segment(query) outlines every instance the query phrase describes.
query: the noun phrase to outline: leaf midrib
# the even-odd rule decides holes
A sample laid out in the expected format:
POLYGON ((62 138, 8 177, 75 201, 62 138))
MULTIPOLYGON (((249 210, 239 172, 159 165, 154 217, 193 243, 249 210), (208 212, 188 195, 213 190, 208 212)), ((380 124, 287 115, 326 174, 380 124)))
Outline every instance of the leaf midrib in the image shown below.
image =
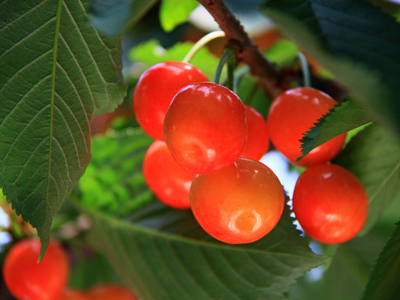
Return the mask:
MULTIPOLYGON (((127 227, 142 233, 160 237, 170 240, 185 242, 191 242, 198 246, 205 246, 212 247, 234 251, 254 252, 255 253, 274 255, 279 255, 297 257, 306 257, 300 254, 279 252, 275 251, 270 251, 268 247, 267 251, 266 249, 249 248, 233 247, 229 244, 223 245, 216 244, 202 240, 199 240, 187 237, 182 237, 178 235, 170 234, 159 231, 123 221, 88 207, 83 204, 78 202, 78 200, 71 200, 71 201, 79 210, 84 212, 88 212, 97 218, 103 219, 107 219, 107 222, 110 226, 127 227)), ((321 259, 323 259, 327 257, 321 256, 317 256, 321 259)), ((288 238, 283 241, 289 241, 292 239, 288 238)), ((312 259, 314 257, 308 257, 312 259)))
POLYGON ((53 128, 54 114, 54 105, 56 77, 56 71, 57 59, 58 41, 60 26, 61 16, 61 12, 63 0, 58 0, 58 4, 56 16, 55 32, 54 37, 53 53, 52 72, 51 94, 50 105, 50 130, 49 135, 50 139, 49 144, 49 161, 47 189, 46 200, 48 200, 49 191, 50 187, 50 181, 49 179, 51 175, 52 145, 53 128))
POLYGON ((397 162, 391 170, 385 177, 374 191, 372 195, 371 194, 371 199, 370 203, 374 202, 374 201, 377 196, 385 187, 388 182, 392 177, 395 172, 399 170, 400 166, 400 160, 397 161, 397 162))

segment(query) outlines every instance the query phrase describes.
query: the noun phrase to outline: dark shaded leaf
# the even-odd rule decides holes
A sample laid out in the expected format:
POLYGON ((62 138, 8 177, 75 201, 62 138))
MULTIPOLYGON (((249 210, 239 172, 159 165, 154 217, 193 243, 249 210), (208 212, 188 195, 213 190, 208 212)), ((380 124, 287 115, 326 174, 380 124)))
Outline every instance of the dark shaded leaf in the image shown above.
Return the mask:
POLYGON ((400 144, 381 126, 374 124, 367 127, 355 136, 333 162, 343 166, 357 176, 361 181, 367 192, 369 200, 369 213, 367 221, 363 229, 360 234, 362 235, 366 233, 370 230, 387 207, 396 199, 400 192, 400 144))
POLYGON ((400 223, 398 223, 393 235, 384 248, 374 268, 366 288, 363 300, 373 300, 377 299, 394 300, 398 299, 400 292, 399 278, 400 276, 400 223))
POLYGON ((90 19, 92 23, 98 30, 112 36, 120 35, 128 26, 131 26, 138 22, 157 1, 155 0, 110 0, 91 0, 91 3, 87 13, 92 17, 90 19))
POLYGON ((364 104, 371 116, 384 124, 399 136, 400 132, 400 120, 399 116, 400 108, 398 82, 400 75, 400 60, 398 54, 400 50, 400 26, 391 15, 385 13, 368 1, 348 0, 335 0, 331 1, 315 0, 268 0, 264 10, 277 24, 284 31, 295 40, 297 44, 311 54, 318 62, 335 75, 340 82, 352 92, 357 101, 364 104))
POLYGON ((43 255, 48 244, 50 227, 53 218, 85 170, 90 158, 90 141, 89 122, 95 112, 100 113, 113 110, 122 101, 126 91, 118 71, 121 67, 120 51, 117 40, 102 38, 88 21, 85 11, 89 1, 56 1, 34 0, 32 1, 0 1, 0 97, 1 101, 0 120, 0 186, 13 208, 36 228, 41 239, 43 255))

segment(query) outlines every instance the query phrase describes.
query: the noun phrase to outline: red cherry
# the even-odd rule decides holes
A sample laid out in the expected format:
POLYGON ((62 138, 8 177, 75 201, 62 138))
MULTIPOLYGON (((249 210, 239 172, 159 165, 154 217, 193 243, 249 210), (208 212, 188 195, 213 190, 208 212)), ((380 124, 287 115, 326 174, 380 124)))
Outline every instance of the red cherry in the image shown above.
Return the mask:
POLYGON ((160 140, 164 140, 163 129, 163 124, 165 115, 172 100, 176 93, 182 88, 190 84, 198 82, 208 81, 208 78, 198 69, 190 64, 177 61, 170 61, 156 64, 144 72, 141 76, 135 88, 133 96, 133 107, 137 121, 146 133, 155 139, 160 140))
POLYGON ((165 140, 172 155, 179 164, 186 169, 195 173, 202 174, 216 172, 232 164, 240 155, 245 145, 246 139, 246 123, 244 106, 237 95, 222 85, 211 83, 199 83, 185 87, 177 93, 167 112, 164 123, 164 130, 165 140))
POLYGON ((108 300, 112 299, 125 300, 137 300, 138 298, 123 286, 115 284, 100 284, 90 289, 87 293, 87 295, 88 299, 95 300, 108 300))
POLYGON ((276 98, 271 106, 268 117, 268 127, 271 140, 275 147, 293 163, 301 166, 308 167, 315 164, 324 163, 331 160, 339 153, 343 146, 346 138, 346 133, 338 136, 318 147, 314 149, 301 160, 298 162, 295 160, 301 156, 301 144, 300 140, 305 132, 309 130, 317 121, 321 117, 337 104, 331 97, 322 92, 312 88, 301 87, 286 91, 276 98))
POLYGON ((161 141, 155 141, 149 148, 146 153, 143 164, 143 172, 146 183, 149 187, 163 203, 172 207, 180 209, 186 209, 190 208, 190 202, 189 198, 190 186, 196 174, 188 171, 180 166, 174 159, 168 149, 167 145, 161 141))
POLYGON ((255 109, 245 104, 246 115, 247 129, 247 142, 245 147, 240 157, 247 158, 259 161, 263 155, 267 152, 269 145, 269 137, 267 124, 265 120, 261 114, 255 109))
POLYGON ((343 243, 357 235, 362 228, 367 218, 368 210, 368 198, 365 189, 357 177, 347 170, 337 165, 331 164, 322 164, 311 167, 301 174, 295 186, 293 198, 293 210, 299 223, 307 234, 319 242, 330 244, 343 243))
POLYGON ((51 300, 90 300, 83 293, 77 290, 71 289, 64 289, 64 290, 59 296, 51 300))
POLYGON ((192 212, 203 229, 213 237, 226 243, 235 244, 249 243, 260 239, 272 230, 280 219, 284 206, 284 191, 277 177, 268 167, 261 163, 250 159, 240 158, 233 164, 217 173, 197 175, 193 181, 190 193, 192 212))
POLYGON ((50 241, 48 248, 41 262, 37 264, 41 246, 38 239, 26 239, 18 242, 10 249, 6 256, 3 267, 3 274, 5 282, 9 290, 17 299, 26 300, 48 300, 53 299, 62 293, 65 287, 68 279, 69 271, 69 262, 66 254, 60 246, 54 241, 50 241))

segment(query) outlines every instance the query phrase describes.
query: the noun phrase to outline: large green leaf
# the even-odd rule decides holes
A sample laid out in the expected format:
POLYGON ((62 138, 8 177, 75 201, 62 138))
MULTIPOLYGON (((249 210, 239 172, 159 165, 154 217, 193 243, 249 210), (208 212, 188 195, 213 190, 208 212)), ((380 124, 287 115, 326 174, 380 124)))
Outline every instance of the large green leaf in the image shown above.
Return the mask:
POLYGON ((364 295, 363 300, 373 300, 377 299, 394 300, 399 299, 400 289, 399 281, 400 273, 400 224, 399 222, 391 238, 384 248, 375 266, 370 278, 364 295))
POLYGON ((373 121, 366 111, 360 105, 350 98, 346 98, 341 103, 337 105, 315 123, 313 127, 303 135, 301 148, 302 148, 302 154, 301 158, 308 154, 313 149, 319 146, 335 137, 373 121))
POLYGON ((366 189, 369 200, 369 214, 366 224, 361 232, 362 235, 368 232, 372 227, 386 208, 396 199, 400 192, 400 143, 382 127, 378 125, 374 124, 367 127, 354 137, 333 162, 343 166, 352 172, 359 178, 366 189))
POLYGON ((142 160, 145 152, 151 141, 142 131, 134 130, 93 140, 92 145, 93 157, 87 172, 79 183, 81 198, 80 209, 89 216, 92 223, 91 240, 97 249, 105 254, 129 286, 137 291, 145 299, 281 299, 283 292, 287 291, 297 277, 328 259, 312 253, 307 244, 293 224, 287 206, 277 227, 264 238, 257 242, 245 245, 229 245, 216 241, 203 231, 194 218, 190 210, 177 210, 167 207, 157 200, 145 185, 141 171, 142 160))
POLYGON ((157 0, 145 0, 147 1, 139 0, 91 0, 91 3, 88 12, 91 17, 90 19, 93 25, 100 31, 112 36, 120 34, 129 26, 131 26, 138 22, 155 3, 157 3, 157 0))
POLYGON ((172 31, 176 26, 182 23, 186 22, 191 12, 199 5, 197 1, 191 0, 162 0, 161 4, 160 13, 160 22, 163 29, 168 32, 172 31))
POLYGON ((7 199, 24 219, 37 228, 42 244, 42 256, 47 246, 51 223, 54 216, 85 170, 90 158, 90 141, 89 122, 95 111, 99 113, 113 110, 122 100, 126 92, 118 71, 121 67, 119 41, 102 38, 87 20, 85 10, 89 1, 70 0, 66 1, 33 0, 29 1, 5 1, 0 1, 0 97, 1 101, 0 120, 1 141, 0 146, 0 184, 7 199))
POLYGON ((372 116, 400 135, 400 120, 398 116, 400 109, 398 82, 400 75, 400 62, 398 54, 400 50, 400 24, 391 16, 382 11, 369 1, 347 0, 334 0, 330 1, 316 0, 268 0, 264 10, 276 23, 286 33, 295 40, 297 44, 308 52, 321 64, 335 75, 339 81, 351 91, 359 102, 364 104, 372 116))

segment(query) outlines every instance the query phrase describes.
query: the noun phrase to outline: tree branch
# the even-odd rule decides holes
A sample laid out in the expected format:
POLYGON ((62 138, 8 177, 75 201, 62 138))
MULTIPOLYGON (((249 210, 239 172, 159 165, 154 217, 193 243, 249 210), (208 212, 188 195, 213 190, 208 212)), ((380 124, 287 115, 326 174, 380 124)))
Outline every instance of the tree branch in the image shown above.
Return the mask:
POLYGON ((268 95, 273 99, 284 91, 288 89, 290 85, 290 80, 294 78, 288 74, 283 74, 276 65, 267 60, 254 42, 244 30, 238 19, 231 13, 222 0, 197 0, 200 4, 206 8, 208 12, 212 15, 221 28, 225 33, 227 41, 230 44, 236 45, 236 55, 238 59, 243 61, 250 66, 252 74, 258 77, 261 86, 268 95))

